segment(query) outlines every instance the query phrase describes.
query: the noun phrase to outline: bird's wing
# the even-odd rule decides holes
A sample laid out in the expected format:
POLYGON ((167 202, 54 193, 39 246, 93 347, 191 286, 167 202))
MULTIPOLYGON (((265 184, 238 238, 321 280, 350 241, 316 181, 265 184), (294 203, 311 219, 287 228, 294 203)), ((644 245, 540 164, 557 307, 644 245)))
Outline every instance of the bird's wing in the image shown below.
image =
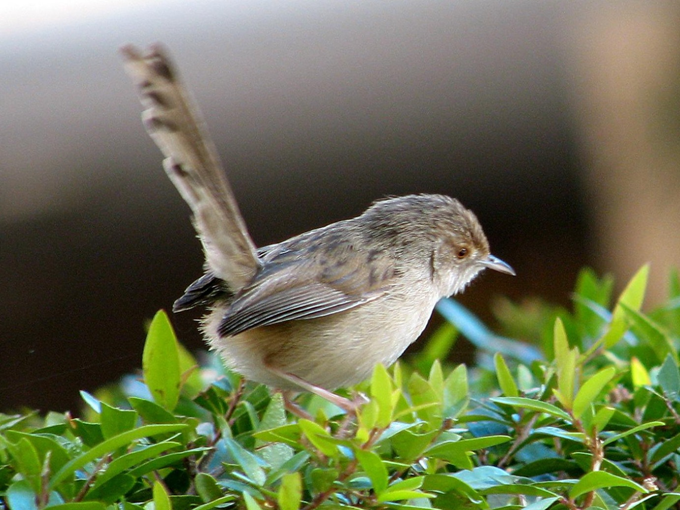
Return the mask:
POLYGON ((144 54, 131 45, 122 48, 126 70, 137 87, 142 103, 146 109, 143 114, 144 125, 152 138, 165 156, 164 169, 193 212, 195 225, 204 248, 208 268, 217 277, 227 282, 230 287, 240 290, 250 282, 260 266, 255 246, 251 239, 221 165, 215 148, 209 136, 201 115, 162 48, 157 45, 144 54))
POLYGON ((232 336, 254 328, 288 321, 319 318, 348 310, 383 296, 389 291, 398 275, 391 265, 376 263, 375 256, 357 253, 344 255, 342 251, 335 248, 334 257, 326 257, 318 250, 313 257, 300 257, 294 252, 284 254, 267 263, 253 285, 236 298, 227 311, 218 329, 220 336, 232 336))

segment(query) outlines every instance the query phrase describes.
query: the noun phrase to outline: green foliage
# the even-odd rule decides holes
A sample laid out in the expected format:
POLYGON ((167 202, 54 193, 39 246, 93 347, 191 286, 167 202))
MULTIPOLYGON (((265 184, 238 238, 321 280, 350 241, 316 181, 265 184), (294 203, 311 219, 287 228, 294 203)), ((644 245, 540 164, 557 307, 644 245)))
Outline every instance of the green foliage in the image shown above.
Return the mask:
POLYGON ((214 356, 203 369, 178 342, 166 315, 159 311, 150 326, 143 358, 143 383, 129 376, 120 385, 82 396, 86 405, 80 419, 64 413, 0 415, 0 494, 3 507, 12 510, 206 510, 221 508, 298 510, 355 508, 532 509, 634 508, 662 510, 680 505, 680 386, 678 347, 680 332, 680 282, 676 272, 671 276, 669 301, 651 312, 641 311, 648 272, 645 266, 633 278, 616 301, 612 300, 613 281, 584 270, 577 280, 572 311, 537 303, 515 304, 504 301, 497 308, 502 335, 495 333, 457 303, 444 300, 438 309, 450 320, 411 363, 398 363, 392 368, 377 367, 371 379, 350 390, 350 396, 362 392, 369 401, 350 416, 318 397, 304 394, 297 402, 308 415, 301 419, 287 412, 282 396, 224 370, 214 356), (478 362, 471 367, 443 365, 440 360, 461 333, 478 346, 478 362))

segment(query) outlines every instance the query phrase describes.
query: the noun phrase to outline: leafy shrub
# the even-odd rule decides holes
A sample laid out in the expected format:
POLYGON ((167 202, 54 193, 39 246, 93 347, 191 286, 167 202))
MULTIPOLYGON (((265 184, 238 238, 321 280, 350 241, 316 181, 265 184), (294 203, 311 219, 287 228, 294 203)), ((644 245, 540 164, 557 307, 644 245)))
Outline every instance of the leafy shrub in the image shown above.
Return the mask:
POLYGON ((170 510, 229 508, 298 510, 320 508, 437 508, 446 509, 651 508, 662 510, 678 505, 678 466, 680 462, 680 373, 678 369, 678 337, 680 333, 680 280, 672 275, 669 301, 650 313, 640 312, 649 269, 642 268, 610 308, 613 281, 584 270, 577 281, 573 312, 538 303, 501 303, 497 310, 502 330, 516 340, 495 334, 454 301, 442 301, 439 310, 449 321, 410 363, 375 369, 372 379, 349 391, 366 393, 370 400, 352 417, 316 396, 304 395, 297 401, 309 416, 301 419, 287 413, 281 396, 224 370, 213 356, 200 370, 192 356, 179 346, 166 315, 159 311, 150 326, 143 359, 144 384, 132 376, 94 396, 82 393, 87 406, 81 418, 59 413, 0 415, 0 487, 5 505, 13 510, 32 510, 47 507, 57 510, 170 510), (473 368, 441 366, 440 360, 461 332, 480 348, 478 362, 473 368))

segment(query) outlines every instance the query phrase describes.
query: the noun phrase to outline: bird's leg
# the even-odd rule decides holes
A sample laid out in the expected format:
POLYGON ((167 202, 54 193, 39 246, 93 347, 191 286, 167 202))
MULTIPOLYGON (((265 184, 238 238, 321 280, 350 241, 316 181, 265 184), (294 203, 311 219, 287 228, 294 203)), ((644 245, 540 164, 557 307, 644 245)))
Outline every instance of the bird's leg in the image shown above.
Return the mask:
POLYGON ((269 365, 268 370, 277 376, 291 382, 304 390, 317 395, 334 404, 349 413, 356 414, 359 407, 367 402, 365 397, 361 396, 353 400, 350 400, 318 386, 314 385, 295 375, 276 368, 269 365))
POLYGON ((305 419, 313 421, 312 415, 307 412, 298 405, 293 400, 298 393, 290 390, 275 390, 281 393, 285 409, 299 418, 305 419))

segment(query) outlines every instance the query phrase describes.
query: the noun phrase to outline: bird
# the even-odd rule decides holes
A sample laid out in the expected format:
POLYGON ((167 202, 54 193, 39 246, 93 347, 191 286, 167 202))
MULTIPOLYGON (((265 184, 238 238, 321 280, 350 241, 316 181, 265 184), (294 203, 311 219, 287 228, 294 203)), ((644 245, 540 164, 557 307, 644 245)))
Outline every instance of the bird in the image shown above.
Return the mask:
POLYGON ((164 47, 157 43, 144 52, 129 44, 121 49, 127 73, 131 76, 145 110, 142 115, 144 126, 165 157, 164 170, 192 211, 193 221, 205 255, 205 274, 193 283, 173 305, 175 312, 203 306, 208 310, 199 327, 210 347, 220 353, 227 366, 247 379, 284 392, 312 392, 349 411, 356 408, 356 403, 333 392, 339 388, 353 385, 369 377, 377 364, 390 365, 421 335, 439 299, 461 292, 485 268, 515 276, 513 267, 490 253, 489 243, 475 214, 454 198, 437 194, 414 194, 377 200, 361 215, 306 232, 279 243, 257 248, 250 236, 202 116, 164 47))

